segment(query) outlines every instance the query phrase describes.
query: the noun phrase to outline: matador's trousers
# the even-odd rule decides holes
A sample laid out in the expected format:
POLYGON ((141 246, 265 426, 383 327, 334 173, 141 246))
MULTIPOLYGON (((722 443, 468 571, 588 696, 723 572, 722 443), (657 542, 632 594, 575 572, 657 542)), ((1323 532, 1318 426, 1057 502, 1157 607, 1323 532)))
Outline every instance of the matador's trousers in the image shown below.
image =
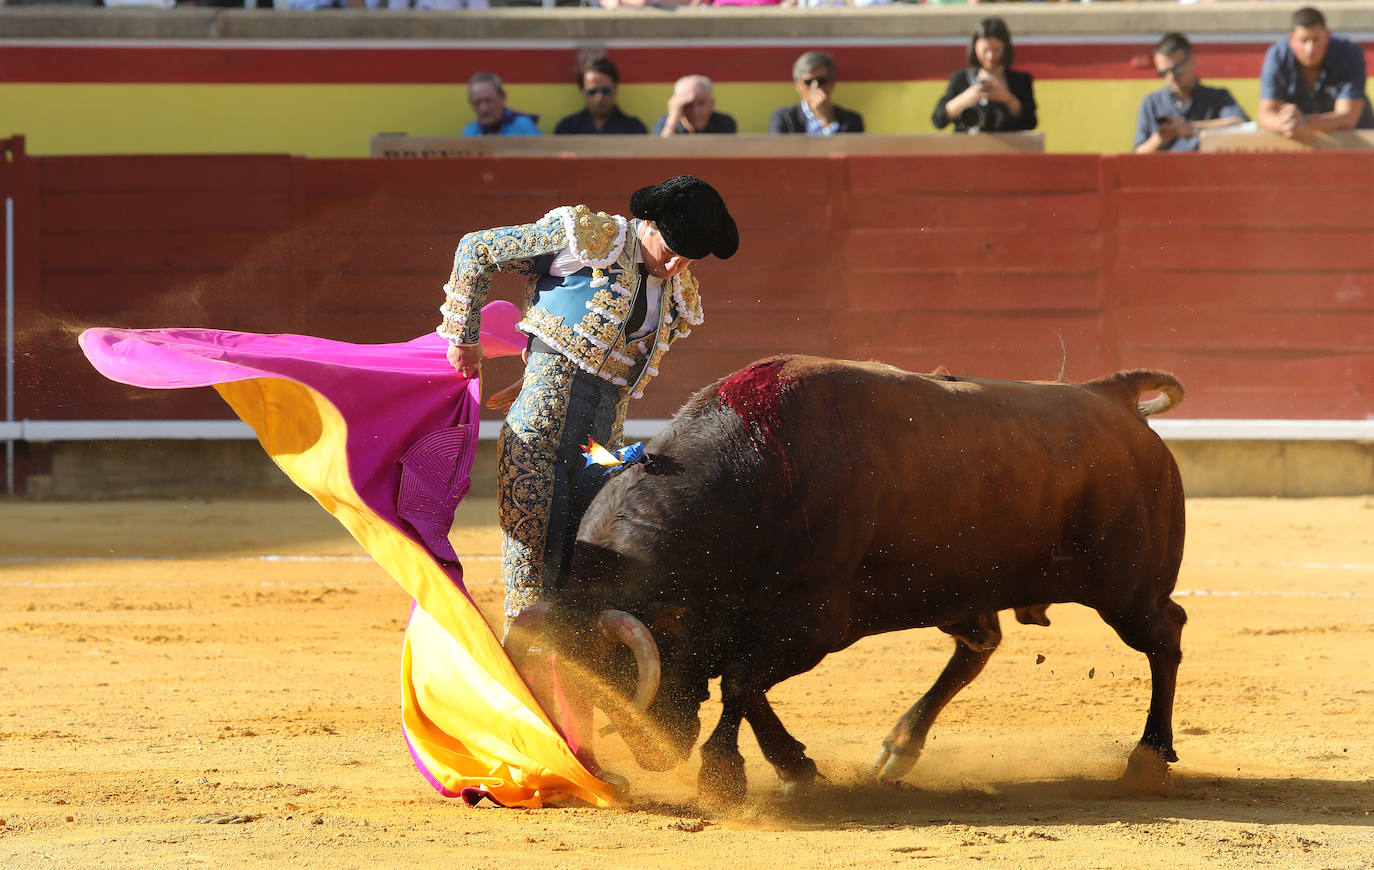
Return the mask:
POLYGON ((501 525, 506 626, 523 608, 552 596, 569 564, 578 526, 590 502, 606 479, 609 471, 600 465, 587 465, 581 449, 590 436, 609 449, 619 448, 629 392, 578 368, 575 363, 558 353, 530 353, 520 394, 509 411, 498 442, 498 506, 501 525))

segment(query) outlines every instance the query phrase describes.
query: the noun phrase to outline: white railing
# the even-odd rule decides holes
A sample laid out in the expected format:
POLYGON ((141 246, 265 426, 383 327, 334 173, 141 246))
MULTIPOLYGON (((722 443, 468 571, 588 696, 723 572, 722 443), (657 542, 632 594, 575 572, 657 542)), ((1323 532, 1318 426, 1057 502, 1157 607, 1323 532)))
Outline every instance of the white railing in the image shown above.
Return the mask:
MULTIPOLYGON (((243 422, 227 420, 107 420, 61 421, 8 420, 0 426, 0 440, 37 442, 128 440, 240 440, 255 438, 253 430, 243 422)), ((1374 441, 1374 420, 1202 419, 1151 419, 1150 426, 1166 440, 1374 441)), ((659 433, 670 422, 665 419, 641 419, 626 421, 624 433, 627 440, 645 440, 659 433)), ((479 438, 494 439, 499 435, 501 420, 485 420, 480 423, 479 438)))

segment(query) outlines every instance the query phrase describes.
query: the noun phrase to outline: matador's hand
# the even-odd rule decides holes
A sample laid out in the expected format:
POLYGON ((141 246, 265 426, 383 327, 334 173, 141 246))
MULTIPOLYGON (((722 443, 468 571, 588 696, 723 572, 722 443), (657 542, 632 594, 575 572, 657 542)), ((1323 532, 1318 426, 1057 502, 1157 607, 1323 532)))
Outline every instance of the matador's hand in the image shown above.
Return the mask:
POLYGON ((456 371, 469 378, 480 376, 480 369, 484 354, 479 344, 465 345, 451 345, 447 351, 447 359, 456 371))

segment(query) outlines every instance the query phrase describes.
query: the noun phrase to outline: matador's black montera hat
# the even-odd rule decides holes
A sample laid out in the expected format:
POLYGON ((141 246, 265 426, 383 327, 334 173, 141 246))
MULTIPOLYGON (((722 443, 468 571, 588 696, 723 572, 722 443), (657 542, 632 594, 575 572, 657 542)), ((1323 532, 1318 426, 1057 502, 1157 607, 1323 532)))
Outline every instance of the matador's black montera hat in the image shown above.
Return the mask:
POLYGON ((682 175, 635 191, 630 200, 630 210, 634 217, 654 222, 668 247, 676 254, 695 260, 711 255, 724 259, 731 257, 738 249, 739 239, 736 225, 720 195, 710 184, 692 176, 682 175))

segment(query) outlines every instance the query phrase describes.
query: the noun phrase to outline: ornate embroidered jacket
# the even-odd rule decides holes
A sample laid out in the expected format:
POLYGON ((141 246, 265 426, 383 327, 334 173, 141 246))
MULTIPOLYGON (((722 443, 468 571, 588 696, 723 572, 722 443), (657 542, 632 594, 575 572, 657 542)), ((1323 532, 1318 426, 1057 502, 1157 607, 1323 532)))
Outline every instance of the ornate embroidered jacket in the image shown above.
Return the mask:
POLYGON ((455 345, 478 342, 481 309, 494 271, 513 270, 529 276, 519 329, 561 352, 584 370, 629 390, 636 399, 657 372, 660 360, 673 342, 703 320, 698 283, 687 269, 662 285, 655 330, 635 341, 625 335, 638 278, 636 258, 638 220, 592 212, 584 205, 556 208, 534 223, 473 232, 460 239, 452 272, 444 288, 443 321, 437 331, 455 345), (555 256, 567 248, 585 268, 568 276, 552 276, 548 270, 555 256))

